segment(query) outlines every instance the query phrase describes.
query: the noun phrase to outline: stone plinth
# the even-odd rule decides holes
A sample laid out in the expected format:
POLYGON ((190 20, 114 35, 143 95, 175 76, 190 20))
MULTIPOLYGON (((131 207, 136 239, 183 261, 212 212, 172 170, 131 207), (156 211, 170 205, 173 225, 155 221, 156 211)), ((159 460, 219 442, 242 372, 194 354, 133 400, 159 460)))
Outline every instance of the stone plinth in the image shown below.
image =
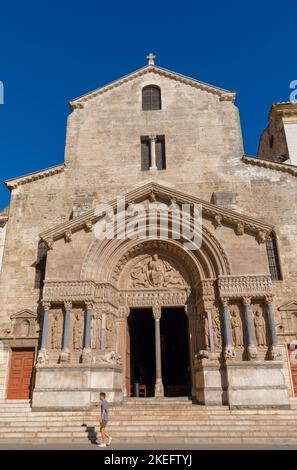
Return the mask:
POLYGON ((219 361, 215 361, 203 359, 195 364, 195 380, 196 398, 198 403, 208 405, 222 405, 227 404, 227 392, 226 371, 224 366, 219 361))
POLYGON ((37 366, 35 388, 33 393, 32 408, 63 409, 74 409, 72 408, 86 409, 99 402, 99 393, 102 391, 106 393, 110 402, 121 402, 123 397, 122 386, 122 371, 120 367, 116 366, 88 366, 80 365, 72 366, 60 365, 50 366, 37 366))
POLYGON ((227 392, 229 408, 289 408, 289 398, 287 386, 285 384, 285 377, 283 371, 283 366, 281 362, 265 361, 252 361, 230 362, 226 364, 226 374, 228 385, 227 392))

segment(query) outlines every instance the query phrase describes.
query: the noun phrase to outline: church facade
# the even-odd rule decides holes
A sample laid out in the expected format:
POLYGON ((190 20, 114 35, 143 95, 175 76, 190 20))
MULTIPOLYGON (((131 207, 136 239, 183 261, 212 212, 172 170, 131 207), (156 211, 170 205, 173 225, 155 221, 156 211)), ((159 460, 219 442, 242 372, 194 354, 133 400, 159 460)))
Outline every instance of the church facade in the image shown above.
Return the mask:
MULTIPOLYGON (((0 394, 3 399, 32 399, 32 407, 46 409, 89 408, 97 402, 99 391, 105 391, 112 402, 120 402, 131 396, 156 397, 188 396, 199 404, 228 406, 232 408, 289 408, 289 399, 297 393, 297 219, 297 166, 265 154, 265 145, 261 145, 261 159, 244 155, 239 113, 235 104, 236 94, 165 69, 156 65, 150 53, 147 66, 70 102, 64 164, 4 182, 11 192, 10 208, 0 215, 2 239, 0 338, 1 343, 0 394), (201 243, 188 249, 185 224, 201 243), (164 234, 159 207, 168 212, 168 231, 164 234), (127 229, 138 228, 137 236, 127 236, 127 229), (152 205, 157 208, 153 221, 148 218, 152 205), (195 208, 198 208, 200 224, 195 224, 195 208), (184 219, 180 216, 184 207, 189 211, 184 219)), ((296 111, 294 105, 286 104, 292 117, 296 111)))

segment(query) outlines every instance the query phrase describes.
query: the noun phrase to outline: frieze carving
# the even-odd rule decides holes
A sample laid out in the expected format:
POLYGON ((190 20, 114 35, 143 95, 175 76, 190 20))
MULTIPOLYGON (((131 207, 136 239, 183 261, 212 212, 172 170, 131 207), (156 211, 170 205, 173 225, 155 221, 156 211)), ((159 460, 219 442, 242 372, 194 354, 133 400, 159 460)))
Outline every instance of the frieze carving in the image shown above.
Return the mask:
POLYGON ((61 302, 69 300, 76 301, 85 301, 90 300, 94 298, 94 283, 91 281, 46 281, 44 286, 43 293, 43 300, 46 301, 57 302, 61 302))
POLYGON ((163 306, 184 305, 188 302, 191 302, 191 291, 189 288, 180 290, 176 289, 159 291, 148 290, 140 291, 139 292, 127 291, 121 294, 125 294, 126 302, 129 307, 146 306, 150 307, 158 302, 163 306))
POLYGON ((221 298, 225 296, 228 297, 236 298, 247 297, 258 297, 262 298, 272 293, 272 283, 270 275, 248 275, 244 276, 238 275, 240 276, 219 276, 218 281, 218 287, 221 298))
POLYGON ((186 283, 180 272, 170 264, 168 260, 161 259, 157 253, 156 253, 146 259, 138 262, 130 274, 130 286, 128 287, 135 288, 141 287, 148 288, 169 288, 178 286, 179 287, 185 287, 186 283))

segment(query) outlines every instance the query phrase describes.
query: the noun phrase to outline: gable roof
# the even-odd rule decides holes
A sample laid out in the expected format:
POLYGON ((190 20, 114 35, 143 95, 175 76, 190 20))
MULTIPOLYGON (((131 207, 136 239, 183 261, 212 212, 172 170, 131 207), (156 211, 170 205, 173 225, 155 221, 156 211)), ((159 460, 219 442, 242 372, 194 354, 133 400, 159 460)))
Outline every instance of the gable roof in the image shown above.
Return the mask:
POLYGON ((221 88, 203 82, 155 65, 147 65, 139 69, 105 85, 99 88, 70 101, 69 103, 72 110, 76 108, 82 108, 85 102, 99 95, 107 92, 127 82, 149 73, 154 73, 189 85, 208 92, 218 95, 221 101, 225 101, 225 100, 234 102, 236 98, 236 92, 231 92, 221 88))
POLYGON ((60 164, 58 165, 52 166, 42 170, 26 174, 22 176, 6 180, 4 183, 11 191, 21 185, 47 177, 61 172, 64 170, 65 166, 64 164, 60 164))
POLYGON ((241 158, 244 163, 266 168, 291 174, 293 176, 297 177, 297 166, 284 163, 275 162, 268 160, 261 159, 257 157, 254 157, 245 155, 241 158))
MULTIPOLYGON (((248 216, 243 215, 232 210, 223 208, 211 203, 207 202, 196 197, 169 187, 164 186, 153 182, 149 182, 134 189, 125 194, 126 207, 131 203, 135 203, 143 201, 153 195, 156 198, 170 202, 174 199, 178 204, 201 204, 203 217, 208 216, 214 218, 215 222, 218 226, 224 223, 234 226, 238 232, 242 234, 245 229, 257 234, 259 242, 264 242, 273 229, 272 225, 258 220, 248 216)), ((88 230, 92 230, 92 225, 100 218, 95 207, 76 218, 62 223, 41 233, 40 238, 47 243, 48 247, 52 249, 54 241, 64 238, 70 242, 72 233, 84 228, 88 230)), ((117 206, 117 200, 115 199, 108 204, 115 210, 117 206)))

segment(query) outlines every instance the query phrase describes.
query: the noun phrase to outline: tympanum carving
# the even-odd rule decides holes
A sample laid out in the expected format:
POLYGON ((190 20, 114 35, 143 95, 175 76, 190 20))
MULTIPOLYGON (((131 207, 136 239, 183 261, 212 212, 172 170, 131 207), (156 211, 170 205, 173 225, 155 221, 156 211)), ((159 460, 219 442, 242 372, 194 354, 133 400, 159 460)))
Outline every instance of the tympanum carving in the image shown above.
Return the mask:
POLYGON ((182 287, 186 287, 186 283, 180 272, 167 260, 160 258, 158 254, 155 253, 150 257, 140 261, 136 265, 130 273, 130 287, 135 288, 141 287, 150 288, 159 288, 182 287))

